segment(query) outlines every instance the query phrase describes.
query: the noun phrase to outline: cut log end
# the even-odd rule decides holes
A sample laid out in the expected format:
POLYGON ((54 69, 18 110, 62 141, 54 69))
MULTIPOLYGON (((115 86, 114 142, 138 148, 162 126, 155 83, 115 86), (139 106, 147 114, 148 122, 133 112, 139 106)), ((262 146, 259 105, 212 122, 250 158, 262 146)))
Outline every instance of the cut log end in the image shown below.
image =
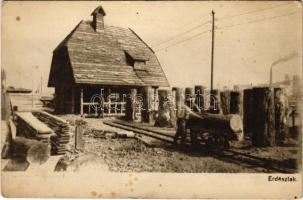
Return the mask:
POLYGON ((45 144, 41 143, 37 143, 37 144, 33 146, 28 150, 26 160, 30 163, 42 164, 46 162, 50 156, 50 148, 45 144))
POLYGON ((241 117, 238 115, 231 115, 230 121, 230 125, 231 129, 235 132, 239 132, 243 131, 243 127, 241 117))

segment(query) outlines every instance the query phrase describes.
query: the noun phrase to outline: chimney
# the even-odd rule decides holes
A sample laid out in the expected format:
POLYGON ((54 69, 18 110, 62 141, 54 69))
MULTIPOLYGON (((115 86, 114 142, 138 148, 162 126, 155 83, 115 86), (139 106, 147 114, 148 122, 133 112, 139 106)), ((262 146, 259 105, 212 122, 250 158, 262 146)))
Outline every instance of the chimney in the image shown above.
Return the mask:
POLYGON ((103 32, 104 30, 104 17, 106 14, 104 10, 101 5, 99 6, 93 11, 91 15, 93 16, 93 24, 92 24, 94 28, 95 31, 98 32, 103 32))

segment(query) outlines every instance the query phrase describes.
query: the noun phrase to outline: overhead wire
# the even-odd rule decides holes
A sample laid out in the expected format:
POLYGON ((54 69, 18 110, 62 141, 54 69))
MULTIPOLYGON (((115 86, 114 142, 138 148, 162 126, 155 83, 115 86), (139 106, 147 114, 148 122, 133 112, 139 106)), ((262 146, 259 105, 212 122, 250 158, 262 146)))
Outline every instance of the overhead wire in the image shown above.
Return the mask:
MULTIPOLYGON (((280 15, 268 17, 264 17, 259 19, 248 21, 241 23, 224 26, 215 27, 216 30, 232 28, 232 27, 237 26, 264 21, 282 17, 292 15, 299 12, 290 12, 292 13, 287 13, 280 15)), ((189 29, 185 31, 181 32, 162 42, 154 46, 158 47, 171 41, 179 37, 197 29, 211 22, 212 21, 207 21, 203 23, 189 29)), ((278 7, 283 6, 289 5, 292 3, 289 3, 285 4, 279 4, 279 5, 266 8, 238 14, 220 18, 215 20, 223 20, 249 14, 260 12, 267 10, 274 9, 278 7)), ((212 30, 207 30, 191 36, 184 39, 171 44, 165 47, 158 49, 156 48, 155 52, 156 51, 161 51, 170 47, 180 44, 204 34, 212 30)))
POLYGON ((234 15, 227 16, 225 17, 217 18, 217 21, 221 21, 232 18, 244 15, 255 13, 260 12, 264 12, 262 11, 268 10, 275 9, 281 6, 284 6, 292 4, 293 3, 288 3, 284 4, 280 4, 278 5, 265 8, 251 11, 247 12, 234 15))
POLYGON ((270 20, 278 18, 287 16, 292 15, 298 13, 296 10, 295 12, 287 13, 280 15, 273 16, 269 17, 266 17, 250 21, 247 21, 242 23, 234 24, 226 26, 216 27, 217 30, 225 29, 233 27, 242 25, 247 24, 259 22, 270 20))
POLYGON ((158 52, 166 49, 173 46, 177 45, 181 43, 183 43, 187 41, 202 35, 208 33, 206 32, 210 32, 212 30, 207 30, 202 32, 201 32, 190 37, 186 38, 182 40, 172 44, 160 49, 157 49, 154 51, 158 52))
POLYGON ((167 43, 181 36, 186 34, 199 28, 202 27, 207 24, 211 22, 212 21, 207 21, 205 22, 185 31, 181 32, 177 34, 162 42, 155 45, 153 46, 155 47, 162 46, 162 45, 167 43))
MULTIPOLYGON (((170 41, 182 35, 188 33, 186 32, 190 32, 208 23, 210 23, 210 21, 207 21, 201 24, 199 24, 187 30, 177 34, 178 35, 175 35, 170 38, 164 40, 160 42, 155 43, 153 46, 159 46, 163 43, 167 43, 169 39, 169 41, 170 41)), ((200 20, 204 18, 209 15, 211 14, 209 13, 206 14, 201 16, 199 19, 200 20)), ((194 22, 185 24, 186 25, 182 25, 184 26, 182 27, 191 25, 195 23, 196 23, 195 19, 194 22)), ((152 41, 151 43, 153 43, 152 41)))

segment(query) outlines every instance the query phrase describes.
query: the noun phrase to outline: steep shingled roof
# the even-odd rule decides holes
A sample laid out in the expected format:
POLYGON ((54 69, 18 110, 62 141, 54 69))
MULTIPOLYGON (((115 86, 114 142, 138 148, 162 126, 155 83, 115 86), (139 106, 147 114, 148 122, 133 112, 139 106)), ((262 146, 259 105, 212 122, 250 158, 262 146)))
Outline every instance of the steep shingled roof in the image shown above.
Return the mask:
MULTIPOLYGON (((111 26, 105 26, 103 32, 95 32, 91 21, 81 21, 77 26, 61 43, 54 51, 54 55, 63 48, 67 48, 68 56, 73 75, 74 80, 76 84, 93 84, 116 85, 134 85, 141 86, 145 85, 154 86, 160 86, 164 87, 169 86, 169 84, 157 58, 152 50, 135 32, 130 29, 111 26), (144 67, 144 70, 137 70, 128 63, 126 56, 127 52, 136 61, 143 63, 144 67)), ((58 66, 55 55, 53 58, 49 82, 49 86, 54 86, 56 79, 56 64, 58 66)))

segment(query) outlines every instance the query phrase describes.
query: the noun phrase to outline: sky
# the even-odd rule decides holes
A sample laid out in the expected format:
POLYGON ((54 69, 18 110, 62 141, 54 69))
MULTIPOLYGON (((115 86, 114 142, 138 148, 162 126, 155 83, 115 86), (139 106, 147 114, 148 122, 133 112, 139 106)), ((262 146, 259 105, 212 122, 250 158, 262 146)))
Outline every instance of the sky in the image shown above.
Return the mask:
POLYGON ((210 88, 211 36, 211 10, 215 12, 214 68, 214 88, 225 86, 231 87, 236 84, 252 84, 268 83, 270 66, 274 63, 273 72, 273 80, 278 81, 284 79, 284 75, 302 74, 302 5, 298 2, 268 1, 260 2, 218 1, 214 2, 202 1, 176 1, 155 1, 114 2, 76 1, 72 2, 56 1, 9 1, 2 4, 2 11, 1 64, 7 74, 7 84, 17 87, 36 88, 42 79, 44 91, 46 91, 52 56, 52 51, 81 20, 91 20, 90 14, 97 6, 102 5, 106 13, 105 24, 114 26, 129 27, 133 29, 155 52, 171 86, 191 87, 195 85, 204 85, 210 88))

